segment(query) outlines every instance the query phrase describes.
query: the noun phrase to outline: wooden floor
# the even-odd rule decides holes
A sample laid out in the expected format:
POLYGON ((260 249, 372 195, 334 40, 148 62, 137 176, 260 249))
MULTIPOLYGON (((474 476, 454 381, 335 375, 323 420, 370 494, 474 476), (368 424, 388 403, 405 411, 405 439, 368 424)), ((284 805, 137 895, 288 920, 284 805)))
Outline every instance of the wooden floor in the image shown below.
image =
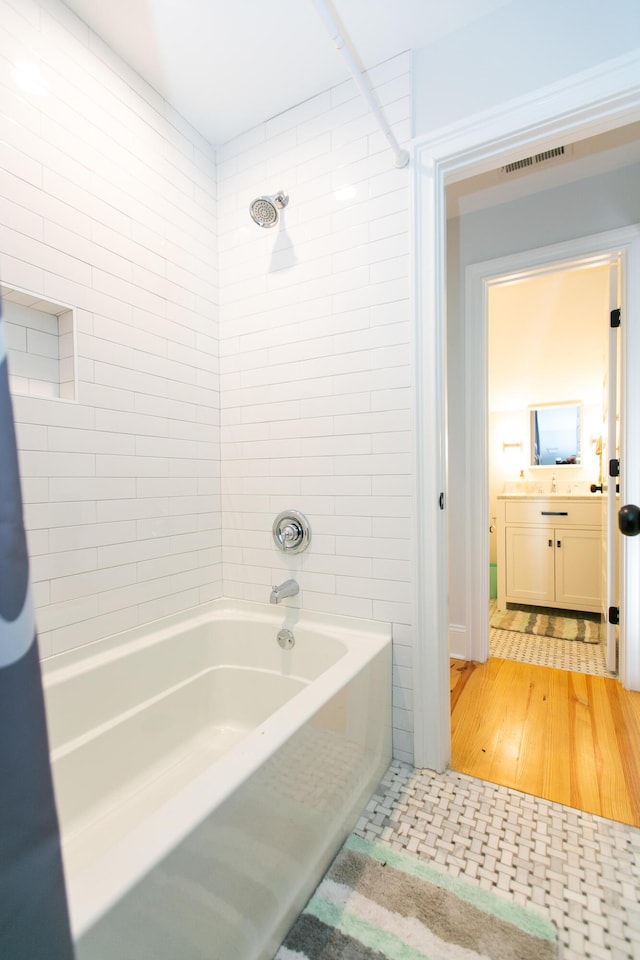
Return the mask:
POLYGON ((450 667, 451 687, 452 765, 454 770, 635 826, 640 826, 640 694, 627 691, 615 680, 494 658, 483 664, 452 659, 450 667))

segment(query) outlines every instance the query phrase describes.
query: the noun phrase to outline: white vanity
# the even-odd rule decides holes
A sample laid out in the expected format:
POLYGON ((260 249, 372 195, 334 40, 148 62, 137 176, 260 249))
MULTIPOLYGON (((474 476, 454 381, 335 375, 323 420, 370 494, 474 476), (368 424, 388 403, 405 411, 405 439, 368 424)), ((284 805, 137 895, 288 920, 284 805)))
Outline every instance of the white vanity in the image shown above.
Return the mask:
POLYGON ((497 498, 497 608, 503 611, 507 602, 597 612, 601 611, 602 571, 602 499, 596 495, 564 496, 552 495, 502 495, 497 498))

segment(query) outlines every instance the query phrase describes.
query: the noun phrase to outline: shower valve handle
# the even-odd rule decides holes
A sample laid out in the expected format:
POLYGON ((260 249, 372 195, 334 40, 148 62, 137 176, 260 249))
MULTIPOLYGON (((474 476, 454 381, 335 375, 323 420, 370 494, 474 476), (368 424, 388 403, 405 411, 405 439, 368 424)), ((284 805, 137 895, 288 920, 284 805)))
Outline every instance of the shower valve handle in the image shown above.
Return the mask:
POLYGON ((292 554, 301 552, 308 547, 311 537, 310 527, 307 518, 299 511, 290 509, 282 512, 275 519, 272 529, 272 534, 274 542, 281 551, 292 554))
POLYGON ((286 545, 295 542, 297 538, 301 535, 301 531, 299 527, 291 525, 286 525, 279 530, 286 545))

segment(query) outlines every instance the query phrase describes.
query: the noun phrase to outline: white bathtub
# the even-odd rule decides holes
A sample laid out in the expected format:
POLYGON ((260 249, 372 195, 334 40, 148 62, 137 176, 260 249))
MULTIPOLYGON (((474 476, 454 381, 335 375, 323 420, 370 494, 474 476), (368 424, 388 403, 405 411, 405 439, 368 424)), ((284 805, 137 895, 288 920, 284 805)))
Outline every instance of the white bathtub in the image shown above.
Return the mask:
POLYGON ((55 785, 72 922, 79 960, 266 960, 271 957, 391 762, 391 628, 362 620, 308 614, 283 606, 217 601, 191 615, 173 617, 44 661, 43 673, 55 785), (297 642, 291 650, 282 650, 275 639, 282 625, 293 629, 297 642))

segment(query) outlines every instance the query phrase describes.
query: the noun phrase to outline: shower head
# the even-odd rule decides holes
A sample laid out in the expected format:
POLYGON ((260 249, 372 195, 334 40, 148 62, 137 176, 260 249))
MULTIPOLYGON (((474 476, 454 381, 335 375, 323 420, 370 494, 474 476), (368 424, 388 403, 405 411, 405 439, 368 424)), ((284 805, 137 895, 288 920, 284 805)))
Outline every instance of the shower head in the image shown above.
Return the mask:
POLYGON ((289 198, 283 191, 279 191, 276 195, 259 197, 251 203, 249 208, 250 214, 255 223, 262 227, 270 228, 276 225, 279 219, 279 215, 278 211, 284 208, 288 204, 289 198))

